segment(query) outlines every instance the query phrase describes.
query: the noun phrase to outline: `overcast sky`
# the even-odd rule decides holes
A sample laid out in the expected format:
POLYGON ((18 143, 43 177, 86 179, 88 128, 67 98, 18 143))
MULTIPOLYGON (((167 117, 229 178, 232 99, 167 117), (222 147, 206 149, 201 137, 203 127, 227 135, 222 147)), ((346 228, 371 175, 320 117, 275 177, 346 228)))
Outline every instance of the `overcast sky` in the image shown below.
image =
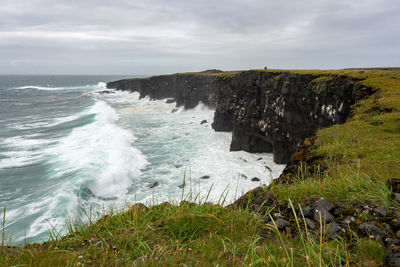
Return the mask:
POLYGON ((400 66, 400 0, 392 0, 214 0, 50 0, 0 0, 0 74, 155 74, 202 70, 212 68, 227 70, 258 68, 333 68, 387 66, 400 66))

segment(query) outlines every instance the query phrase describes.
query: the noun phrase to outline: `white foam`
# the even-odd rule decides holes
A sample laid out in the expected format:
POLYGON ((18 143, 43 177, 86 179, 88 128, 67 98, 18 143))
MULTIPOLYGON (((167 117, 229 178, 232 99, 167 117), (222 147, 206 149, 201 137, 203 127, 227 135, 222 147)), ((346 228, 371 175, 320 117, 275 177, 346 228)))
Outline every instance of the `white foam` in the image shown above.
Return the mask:
POLYGON ((82 89, 92 89, 93 87, 93 85, 77 86, 60 87, 42 86, 31 85, 27 85, 27 86, 16 87, 12 89, 20 90, 31 89, 32 89, 48 91, 67 90, 82 89))

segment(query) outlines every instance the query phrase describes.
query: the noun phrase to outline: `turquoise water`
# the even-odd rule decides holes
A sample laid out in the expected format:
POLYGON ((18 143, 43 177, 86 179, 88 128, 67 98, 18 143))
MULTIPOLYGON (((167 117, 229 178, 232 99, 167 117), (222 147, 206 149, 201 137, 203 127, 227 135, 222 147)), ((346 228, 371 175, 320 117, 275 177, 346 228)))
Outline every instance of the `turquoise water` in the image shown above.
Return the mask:
POLYGON ((175 107, 175 103, 167 104, 165 100, 150 101, 147 97, 140 100, 137 93, 117 92, 99 95, 98 91, 105 90, 105 82, 124 78, 116 76, 0 76, 0 204, 6 207, 6 230, 13 243, 46 241, 49 236, 48 229, 64 230, 66 220, 85 220, 84 210, 106 211, 111 207, 123 207, 128 202, 140 201, 147 204, 169 200, 177 201, 181 198, 183 176, 187 177, 186 193, 191 192, 195 195, 205 196, 211 187, 210 201, 217 201, 223 192, 227 192, 227 202, 231 202, 242 193, 257 186, 261 182, 252 182, 250 178, 259 177, 262 183, 269 183, 270 179, 279 175, 283 166, 272 163, 272 154, 251 154, 244 152, 229 152, 230 133, 216 133, 210 128, 214 112, 201 104, 192 110, 172 112, 175 107), (159 186, 152 189, 148 186, 157 181, 159 186), (209 179, 199 179, 206 175, 209 179), (203 119, 208 122, 200 125, 203 119))

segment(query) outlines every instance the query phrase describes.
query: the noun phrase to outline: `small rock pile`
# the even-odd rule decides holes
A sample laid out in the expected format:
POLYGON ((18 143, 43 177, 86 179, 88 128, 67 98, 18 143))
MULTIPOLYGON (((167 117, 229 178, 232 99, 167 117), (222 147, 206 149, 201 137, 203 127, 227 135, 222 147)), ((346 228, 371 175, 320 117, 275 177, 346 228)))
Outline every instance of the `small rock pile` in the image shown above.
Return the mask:
MULTIPOLYGON (((384 206, 376 206, 368 204, 359 204, 353 205, 340 202, 332 202, 320 196, 312 196, 303 203, 290 205, 290 202, 280 203, 264 188, 258 187, 240 198, 231 205, 244 208, 247 207, 261 214, 266 215, 265 220, 266 230, 262 233, 262 237, 267 238, 271 235, 271 229, 276 228, 281 231, 295 235, 299 234, 295 213, 300 224, 304 229, 305 223, 310 231, 315 237, 319 233, 322 226, 325 238, 330 239, 335 238, 339 236, 343 238, 351 238, 355 233, 361 237, 365 237, 382 242, 388 249, 388 254, 386 260, 387 266, 400 266, 400 213, 391 208, 387 208, 384 206)), ((388 187, 392 189, 392 196, 395 201, 400 202, 400 179, 389 179, 387 182, 388 187)))

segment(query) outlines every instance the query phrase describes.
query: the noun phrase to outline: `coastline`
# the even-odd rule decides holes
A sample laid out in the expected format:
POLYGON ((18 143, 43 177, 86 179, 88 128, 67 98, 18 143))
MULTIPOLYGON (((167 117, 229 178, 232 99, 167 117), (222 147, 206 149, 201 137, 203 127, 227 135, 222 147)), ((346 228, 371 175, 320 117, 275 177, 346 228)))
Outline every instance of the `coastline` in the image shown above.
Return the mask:
MULTIPOLYGON (((374 265, 386 263, 397 266, 400 255, 398 251, 399 211, 396 179, 400 178, 399 154, 400 136, 400 70, 361 70, 357 69, 328 71, 298 70, 283 71, 277 70, 259 70, 235 73, 220 73, 210 75, 222 82, 232 82, 231 91, 243 89, 242 83, 258 90, 243 90, 252 96, 252 92, 258 92, 262 86, 252 83, 265 75, 274 80, 281 91, 287 79, 302 80, 298 77, 307 77, 306 81, 300 83, 302 88, 311 84, 311 89, 320 89, 319 94, 327 93, 329 99, 329 88, 335 88, 331 81, 343 84, 343 76, 351 80, 351 88, 358 88, 343 117, 329 117, 321 123, 323 129, 316 128, 294 139, 295 149, 282 145, 282 139, 275 140, 290 153, 277 161, 289 163, 280 178, 267 188, 260 188, 250 192, 236 202, 238 209, 233 206, 226 208, 209 204, 196 205, 186 202, 176 205, 162 204, 148 209, 139 205, 124 213, 113 216, 105 216, 96 223, 76 229, 67 237, 37 247, 37 253, 50 253, 56 247, 80 249, 92 256, 89 248, 93 242, 80 242, 92 235, 103 233, 102 226, 107 225, 111 227, 117 221, 127 220, 112 231, 114 235, 129 225, 129 219, 140 225, 138 218, 151 214, 151 231, 156 239, 166 234, 170 239, 181 241, 183 250, 176 262, 193 262, 184 257, 194 242, 201 248, 201 244, 212 241, 212 233, 231 238, 232 249, 236 239, 239 247, 243 239, 252 243, 255 239, 239 235, 234 238, 231 232, 223 230, 221 220, 232 220, 232 231, 237 231, 251 221, 255 224, 244 232, 248 235, 257 233, 257 243, 265 244, 274 240, 280 243, 297 244, 300 229, 304 229, 295 218, 300 210, 297 205, 311 210, 309 216, 304 214, 304 224, 314 224, 316 231, 325 232, 337 225, 337 230, 332 236, 324 238, 324 245, 327 249, 341 238, 346 241, 339 248, 353 253, 354 263, 367 259, 374 265), (175 229, 176 224, 181 226, 188 222, 198 226, 202 235, 192 234, 191 238, 182 238, 175 229), (356 246, 355 252, 349 248, 355 244, 351 239, 352 233, 356 233, 363 248, 356 246), (369 258, 364 247, 381 254, 380 258, 369 258), (207 224, 198 225, 192 221, 200 213, 207 224), (159 212, 166 212, 166 217, 161 216, 157 219, 159 212), (255 76, 250 82, 242 79, 255 76), (285 238, 284 243, 280 237, 281 231, 285 238), (315 214, 316 209, 325 211, 315 214), (337 119, 338 124, 333 123, 332 119, 337 119), (239 81, 234 77, 242 77, 239 81)), ((243 95, 249 101, 235 102, 238 98, 230 100, 217 92, 213 97, 220 115, 215 115, 223 130, 236 128, 236 139, 240 140, 240 148, 251 152, 250 144, 259 148, 261 139, 263 151, 272 151, 276 143, 261 138, 252 139, 265 124, 254 123, 253 118, 259 118, 261 112, 255 109, 262 101, 251 102, 254 98, 243 95), (243 133, 243 128, 253 128, 251 133, 243 133), (217 99, 227 101, 228 105, 221 105, 217 99), (239 111, 245 106, 244 112, 234 112, 239 111), (235 107, 228 104, 236 103, 235 107)), ((101 247, 95 245, 96 254, 106 252, 110 255, 101 259, 113 261, 120 260, 114 251, 124 253, 129 260, 142 260, 149 265, 166 262, 165 256, 174 252, 167 246, 159 251, 153 246, 150 250, 144 249, 131 256, 120 244, 113 244, 109 235, 101 247)), ((239 254, 223 254, 222 258, 210 252, 209 258, 226 263, 238 261, 244 265, 249 264, 244 248, 239 254)), ((22 249, 9 248, 0 260, 10 257, 10 261, 18 262, 17 254, 28 253, 22 249)), ((267 250, 253 251, 252 260, 267 258, 267 250)), ((64 257, 70 257, 74 263, 82 262, 81 255, 56 252, 64 257)), ((285 249, 273 248, 272 259, 277 261, 280 256, 286 254, 285 249)), ((347 255, 339 255, 339 264, 351 262, 347 255)), ((294 246, 298 255, 309 256, 304 250, 294 246)), ((193 98, 181 102, 192 106, 193 98)), ((159 245, 155 238, 148 244, 159 245)), ((323 103, 319 103, 317 110, 322 111, 323 103)), ((290 255, 286 255, 286 260, 290 263, 290 255)), ((87 257, 97 263, 94 256, 87 257)), ((182 90, 182 96, 190 96, 182 90)), ((334 103, 339 110, 340 104, 334 103)), ((298 129, 294 123, 293 130, 298 129)))

